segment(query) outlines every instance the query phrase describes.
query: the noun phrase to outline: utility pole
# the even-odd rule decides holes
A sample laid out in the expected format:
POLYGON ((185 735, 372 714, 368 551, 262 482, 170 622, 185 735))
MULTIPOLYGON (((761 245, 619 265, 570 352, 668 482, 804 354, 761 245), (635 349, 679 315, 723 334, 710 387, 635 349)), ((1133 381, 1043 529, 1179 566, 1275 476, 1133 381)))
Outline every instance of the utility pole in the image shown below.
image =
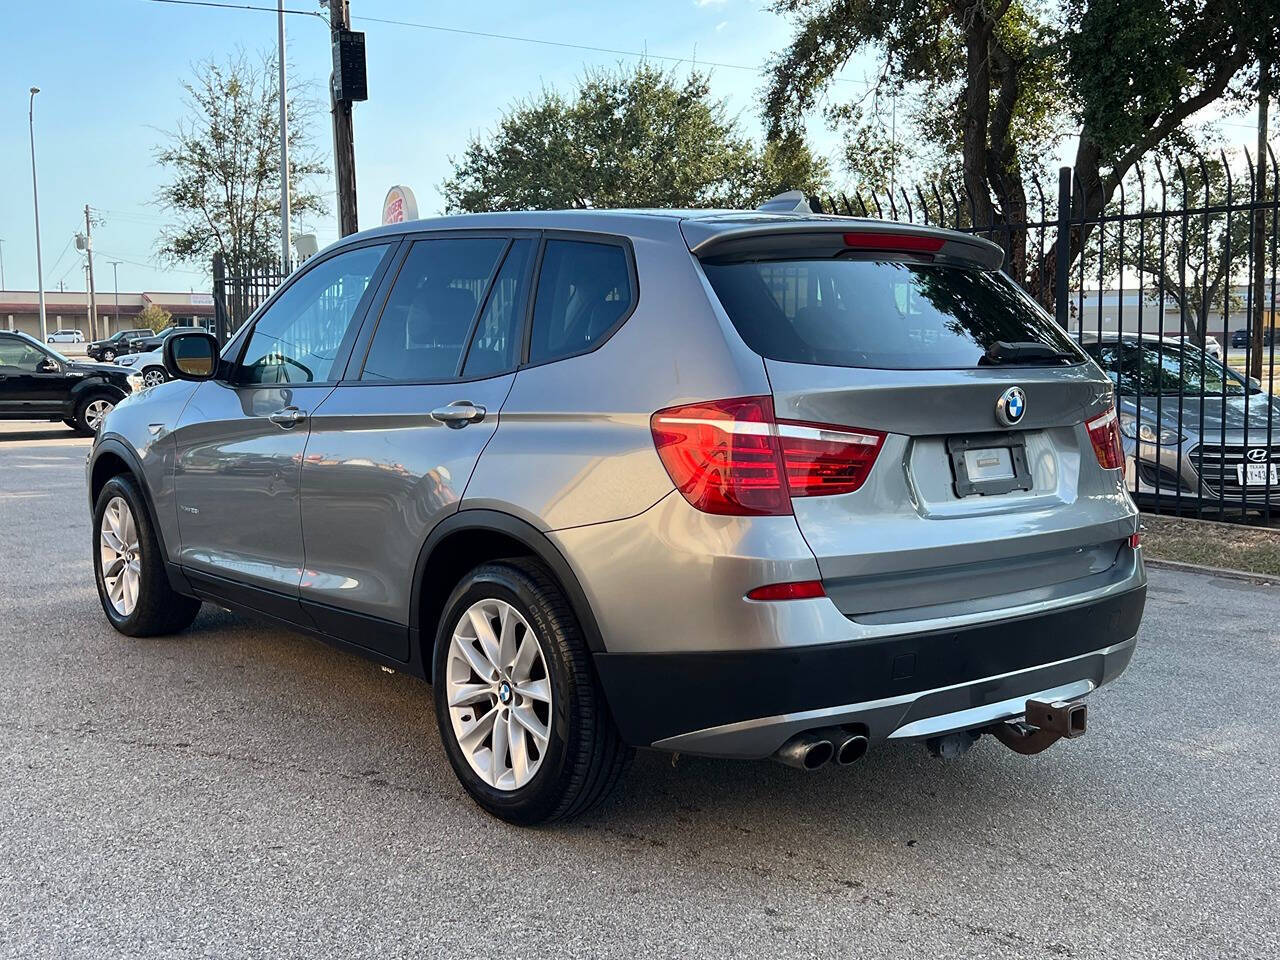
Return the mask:
POLYGON ((278 56, 279 78, 280 170, 281 196, 281 273, 288 273, 291 257, 288 138, 287 109, 285 20, 284 0, 278 0, 278 56))
POLYGON ((86 204, 84 209, 86 230, 85 235, 85 247, 87 258, 87 284, 90 314, 89 319, 91 340, 97 339, 96 332, 97 323, 96 304, 96 295, 94 281, 93 259, 91 229, 90 205, 86 204))
MULTIPOLYGON (((1265 305, 1267 289, 1266 278, 1266 210, 1264 206, 1265 189, 1267 182, 1268 128, 1269 101, 1271 93, 1271 65, 1268 44, 1264 44, 1259 63, 1258 116, 1255 186, 1252 247, 1253 253, 1251 334, 1249 375, 1261 381, 1263 374, 1263 318, 1274 317, 1274 312, 1265 305)), ((1273 388, 1271 382, 1263 383, 1263 389, 1269 391, 1273 388)))
POLYGON ((32 168, 33 198, 35 213, 35 231, 38 289, 40 338, 42 342, 46 342, 48 337, 46 309, 43 282, 38 199, 34 137, 34 127, 33 112, 34 96, 40 92, 40 88, 33 86, 30 89, 29 112, 29 124, 32 168))
POLYGON ((119 330, 119 297, 118 274, 118 267, 123 261, 110 261, 113 268, 114 294, 114 317, 116 329, 119 330))
POLYGON ((333 72, 330 85, 340 236, 346 236, 358 231, 352 110, 354 101, 367 100, 367 79, 364 54, 364 34, 350 30, 349 0, 326 0, 329 8, 333 57, 333 72))
POLYGON ((3 248, 4 240, 0 238, 0 291, 5 290, 3 248))

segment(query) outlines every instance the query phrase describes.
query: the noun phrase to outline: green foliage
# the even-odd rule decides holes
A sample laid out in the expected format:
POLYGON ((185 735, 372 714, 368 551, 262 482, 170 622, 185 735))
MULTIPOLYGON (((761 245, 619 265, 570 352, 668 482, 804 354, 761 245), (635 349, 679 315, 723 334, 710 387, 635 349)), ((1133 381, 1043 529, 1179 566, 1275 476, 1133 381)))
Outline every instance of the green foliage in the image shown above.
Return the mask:
MULTIPOLYGON (((174 223, 163 231, 158 253, 167 260, 207 266, 214 253, 220 253, 227 263, 253 267, 278 259, 280 231, 279 140, 279 97, 275 57, 267 54, 252 60, 241 51, 222 63, 209 60, 194 65, 192 79, 182 82, 188 113, 155 151, 156 161, 169 173, 169 181, 158 191, 157 202, 173 216, 174 223)), ((324 199, 311 188, 311 179, 326 172, 309 139, 306 125, 313 108, 306 101, 289 100, 290 217, 297 218, 326 212, 324 199)))
POLYGON ((818 190, 827 176, 825 163, 812 155, 799 133, 780 136, 761 151, 743 136, 722 103, 711 97, 708 75, 693 71, 683 79, 643 62, 635 67, 587 72, 570 99, 553 90, 514 104, 491 133, 475 137, 458 160, 451 158, 454 173, 441 187, 449 212, 584 207, 751 207, 784 189, 818 190))
POLYGON ((168 327, 172 320, 172 314, 156 303, 148 303, 138 316, 139 324, 148 327, 153 331, 158 333, 168 327))

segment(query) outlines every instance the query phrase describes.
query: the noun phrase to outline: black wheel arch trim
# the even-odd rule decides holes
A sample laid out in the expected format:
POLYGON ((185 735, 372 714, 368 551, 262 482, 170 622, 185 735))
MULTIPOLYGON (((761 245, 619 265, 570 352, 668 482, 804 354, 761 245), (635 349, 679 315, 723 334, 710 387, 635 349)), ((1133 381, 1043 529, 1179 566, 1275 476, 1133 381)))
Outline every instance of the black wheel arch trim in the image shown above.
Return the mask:
MULTIPOLYGON (((582 586, 567 560, 546 534, 527 522, 512 515, 489 509, 462 509, 442 521, 433 528, 420 550, 413 577, 413 602, 409 614, 409 625, 413 635, 419 637, 423 645, 434 643, 434 629, 424 629, 420 621, 422 592, 427 565, 434 550, 449 536, 470 530, 501 533, 523 544, 535 556, 549 567, 563 589, 583 631, 589 650, 594 654, 606 650, 599 626, 582 586)), ((429 672, 431 657, 423 650, 421 657, 429 672)))
MULTIPOLYGON (((105 452, 117 456, 124 461, 141 493, 151 526, 160 545, 162 556, 171 586, 175 591, 190 596, 193 592, 180 568, 173 560, 165 539, 164 530, 157 520, 152 493, 140 460, 132 447, 117 434, 107 434, 98 439, 91 452, 87 474, 90 481, 98 462, 105 452)), ((88 485, 89 506, 91 517, 96 506, 96 499, 91 482, 88 485)))

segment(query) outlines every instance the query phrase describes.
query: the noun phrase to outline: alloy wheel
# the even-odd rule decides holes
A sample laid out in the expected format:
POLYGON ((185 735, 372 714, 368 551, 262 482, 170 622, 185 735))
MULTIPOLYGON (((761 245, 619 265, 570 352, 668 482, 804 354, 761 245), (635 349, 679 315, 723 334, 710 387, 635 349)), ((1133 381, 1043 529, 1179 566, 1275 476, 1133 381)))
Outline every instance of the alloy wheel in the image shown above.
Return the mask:
POLYGON ((106 416, 114 407, 115 403, 104 399, 92 400, 86 407, 84 418, 87 427, 96 432, 106 416))
POLYGON ((164 371, 152 367, 143 373, 143 383, 144 387, 152 387, 166 382, 167 377, 164 371))
POLYGON ((519 789, 535 776, 547 752, 552 712, 552 689, 545 659, 534 631, 516 608, 501 599, 487 598, 472 604, 459 618, 450 641, 445 678, 448 707, 455 738, 471 769, 489 785, 504 792, 519 789))
POLYGON ((128 503, 121 496, 111 498, 104 510, 99 530, 100 568, 105 591, 115 612, 122 617, 129 617, 138 602, 140 582, 140 556, 137 526, 128 503))

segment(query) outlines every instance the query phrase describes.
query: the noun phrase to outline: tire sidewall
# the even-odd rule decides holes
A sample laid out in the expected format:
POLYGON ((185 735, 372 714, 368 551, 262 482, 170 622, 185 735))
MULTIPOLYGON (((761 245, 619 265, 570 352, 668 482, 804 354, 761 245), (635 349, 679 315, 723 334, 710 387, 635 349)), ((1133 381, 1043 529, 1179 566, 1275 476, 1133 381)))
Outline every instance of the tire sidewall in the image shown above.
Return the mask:
POLYGON ((145 598, 154 585, 151 581, 154 567, 151 551, 157 550, 156 540, 152 534, 149 515, 134 482, 123 475, 109 479, 100 492, 94 506, 92 533, 92 553, 95 583, 102 608, 112 626, 118 631, 131 636, 138 632, 139 621, 145 598), (129 617, 123 617, 115 610, 106 591, 101 568, 101 553, 99 541, 102 519, 107 506, 116 497, 123 499, 129 507, 137 529, 140 559, 139 599, 129 617))
POLYGON ((572 769, 570 750, 574 717, 570 667, 565 661, 557 639, 577 629, 576 623, 566 624, 546 606, 534 584, 518 568, 499 563, 482 565, 466 577, 451 594, 440 622, 433 653, 433 697, 442 744, 455 774, 482 807, 503 819, 519 823, 532 823, 542 820, 559 803, 572 769), (484 782, 472 769, 456 739, 447 702, 447 674, 448 651, 453 632, 463 613, 475 602, 490 598, 502 599, 516 607, 535 634, 550 675, 553 699, 548 747, 538 771, 527 785, 512 791, 499 790, 484 782))

